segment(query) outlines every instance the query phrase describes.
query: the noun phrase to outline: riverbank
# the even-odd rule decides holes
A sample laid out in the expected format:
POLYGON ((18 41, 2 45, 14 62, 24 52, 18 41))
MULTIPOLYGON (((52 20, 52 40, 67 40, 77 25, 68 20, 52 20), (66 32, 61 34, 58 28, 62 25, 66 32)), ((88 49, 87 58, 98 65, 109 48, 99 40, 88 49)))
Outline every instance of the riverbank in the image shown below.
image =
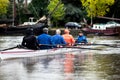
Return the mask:
MULTIPOLYGON (((9 36, 7 35, 11 36, 15 36, 13 35, 17 36, 15 35, 20 36, 24 35, 26 29, 24 29, 22 30, 18 31, 20 30, 14 31, 16 30, 12 31, 7 31, 9 32, 5 31, 7 32, 1 32, 0 35, 5 36, 9 36)), ((61 31, 61 35, 62 34, 64 33, 64 29, 66 28, 49 28, 49 33, 50 35, 54 35, 55 34, 55 30, 58 29, 62 30, 61 31)), ((78 35, 78 31, 79 33, 80 29, 70 29, 70 34, 72 34, 74 36, 78 35)), ((40 34, 38 33, 34 35, 36 35, 36 36, 40 34)), ((41 35, 42 31, 41 33, 42 29, 40 32, 41 35)))
MULTIPOLYGON (((18 31, 13 30, 15 31, 3 32, 1 32, 0 35, 5 36, 9 36, 7 35, 12 36, 23 36, 25 32, 26 29, 24 29, 21 31, 18 30, 18 31)), ((54 35, 55 34, 55 30, 58 29, 62 30, 61 31, 61 35, 62 34, 64 33, 64 29, 66 28, 49 28, 49 33, 50 35, 54 35)), ((68 29, 70 30, 70 34, 74 36, 78 36, 78 32, 82 29, 68 29)), ((88 34, 84 33, 84 35, 89 36, 94 36, 94 34, 88 34)), ((41 32, 34 35, 36 35, 36 36, 42 33, 42 29, 41 28, 39 32, 41 32)), ((119 32, 118 38, 119 36, 120 38, 120 28, 117 29, 119 32)), ((98 34, 97 36, 99 36, 98 34)))

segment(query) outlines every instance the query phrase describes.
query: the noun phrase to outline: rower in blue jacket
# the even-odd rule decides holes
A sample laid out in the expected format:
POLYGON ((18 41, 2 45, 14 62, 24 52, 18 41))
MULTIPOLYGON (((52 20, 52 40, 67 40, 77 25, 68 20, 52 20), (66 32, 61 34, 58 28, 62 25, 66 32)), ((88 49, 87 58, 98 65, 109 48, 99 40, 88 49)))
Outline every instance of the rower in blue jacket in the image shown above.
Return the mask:
POLYGON ((56 31, 56 34, 53 36, 52 36, 51 40, 54 47, 59 47, 66 44, 66 43, 64 39, 60 34, 61 34, 61 32, 58 28, 56 31))
POLYGON ((79 36, 77 38, 76 43, 82 43, 87 44, 88 42, 86 36, 85 37, 82 31, 79 31, 79 36))
POLYGON ((43 28, 43 34, 39 35, 37 38, 38 43, 40 47, 40 49, 51 49, 51 46, 50 45, 52 44, 51 39, 51 37, 48 33, 48 28, 43 28))

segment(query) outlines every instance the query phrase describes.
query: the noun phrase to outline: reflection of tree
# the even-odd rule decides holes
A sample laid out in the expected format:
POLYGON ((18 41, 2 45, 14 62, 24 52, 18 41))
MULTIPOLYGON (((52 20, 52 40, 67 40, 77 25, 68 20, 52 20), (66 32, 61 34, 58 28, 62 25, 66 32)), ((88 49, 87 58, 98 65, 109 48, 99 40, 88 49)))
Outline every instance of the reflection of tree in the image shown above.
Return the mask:
MULTIPOLYGON (((96 58, 97 64, 100 66, 95 69, 100 72, 100 71, 104 73, 105 73, 105 76, 104 74, 105 78, 110 78, 112 80, 116 80, 120 74, 120 58, 119 54, 114 54, 108 55, 110 54, 106 54, 102 55, 97 55, 96 58), (113 76, 117 76, 115 77, 111 77, 113 76), (115 79, 114 79, 112 78, 116 78, 115 79)), ((103 75, 102 73, 101 75, 103 75)), ((119 76, 119 78, 120 78, 120 77, 119 76)))
POLYGON ((88 65, 91 70, 90 66, 93 67, 93 65, 91 65, 93 61, 93 54, 91 53, 86 54, 82 53, 80 53, 80 54, 75 56, 75 61, 74 62, 75 68, 74 66, 75 72, 81 72, 88 69, 87 68, 86 65, 87 67, 88 65))

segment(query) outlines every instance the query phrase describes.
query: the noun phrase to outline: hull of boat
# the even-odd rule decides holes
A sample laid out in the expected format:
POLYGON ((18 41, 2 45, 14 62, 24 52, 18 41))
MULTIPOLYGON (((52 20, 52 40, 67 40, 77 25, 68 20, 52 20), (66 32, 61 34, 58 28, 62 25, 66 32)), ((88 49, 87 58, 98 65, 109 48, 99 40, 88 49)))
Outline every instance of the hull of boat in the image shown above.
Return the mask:
POLYGON ((45 27, 47 27, 47 25, 40 23, 33 25, 19 26, 14 27, 16 26, 12 27, 14 26, 8 27, 0 27, 0 34, 17 34, 15 33, 20 34, 24 34, 26 30, 26 29, 31 28, 33 28, 35 34, 37 35, 42 33, 42 29, 45 27))
POLYGON ((117 30, 117 28, 108 28, 104 30, 95 29, 85 28, 82 30, 87 34, 96 34, 106 36, 112 36, 120 34, 119 33, 117 30))
POLYGON ((68 52, 77 51, 81 49, 76 49, 68 48, 70 49, 66 48, 58 48, 54 49, 42 50, 32 50, 24 49, 14 48, 14 49, 3 51, 0 52, 0 56, 1 60, 15 58, 29 57, 42 56, 55 55, 60 54, 64 54, 68 52))

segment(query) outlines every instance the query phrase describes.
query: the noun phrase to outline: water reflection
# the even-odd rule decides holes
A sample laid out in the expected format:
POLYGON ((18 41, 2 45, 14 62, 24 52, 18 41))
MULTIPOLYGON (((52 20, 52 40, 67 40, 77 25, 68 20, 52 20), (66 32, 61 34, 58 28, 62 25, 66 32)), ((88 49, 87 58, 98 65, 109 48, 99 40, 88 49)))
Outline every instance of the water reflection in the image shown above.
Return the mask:
POLYGON ((49 56, 41 57, 37 57, 25 58, 9 60, 1 61, 0 66, 0 80, 118 80, 120 79, 119 75, 120 75, 120 55, 114 54, 109 55, 103 54, 94 54, 89 51, 89 52, 85 54, 78 52, 78 54, 72 55, 74 54, 70 53, 63 55, 49 56))
POLYGON ((64 65, 64 69, 63 67, 64 71, 65 80, 74 80, 74 74, 73 76, 74 70, 74 55, 71 53, 67 53, 65 54, 64 65))
MULTIPOLYGON (((0 67, 0 80, 28 80, 25 78, 28 78, 24 76, 27 76, 25 68, 24 68, 22 63, 20 62, 15 62, 17 61, 14 62, 9 62, 11 63, 7 62, 6 63, 8 64, 2 65, 0 67)), ((3 61, 3 63, 4 63, 4 62, 3 61)))
POLYGON ((101 71, 105 73, 106 75, 103 76, 108 80, 119 80, 120 78, 120 54, 109 54, 111 55, 107 54, 105 55, 96 55, 96 61, 98 66, 99 64, 99 67, 95 70, 100 71, 101 71))
POLYGON ((82 54, 76 55, 76 58, 74 64, 75 62, 75 69, 74 67, 75 73, 75 77, 76 75, 75 80, 80 80, 78 79, 83 80, 102 80, 99 76, 98 74, 100 73, 94 70, 94 69, 98 67, 95 67, 96 63, 94 60, 94 56, 93 53, 89 52, 85 54, 82 54))

